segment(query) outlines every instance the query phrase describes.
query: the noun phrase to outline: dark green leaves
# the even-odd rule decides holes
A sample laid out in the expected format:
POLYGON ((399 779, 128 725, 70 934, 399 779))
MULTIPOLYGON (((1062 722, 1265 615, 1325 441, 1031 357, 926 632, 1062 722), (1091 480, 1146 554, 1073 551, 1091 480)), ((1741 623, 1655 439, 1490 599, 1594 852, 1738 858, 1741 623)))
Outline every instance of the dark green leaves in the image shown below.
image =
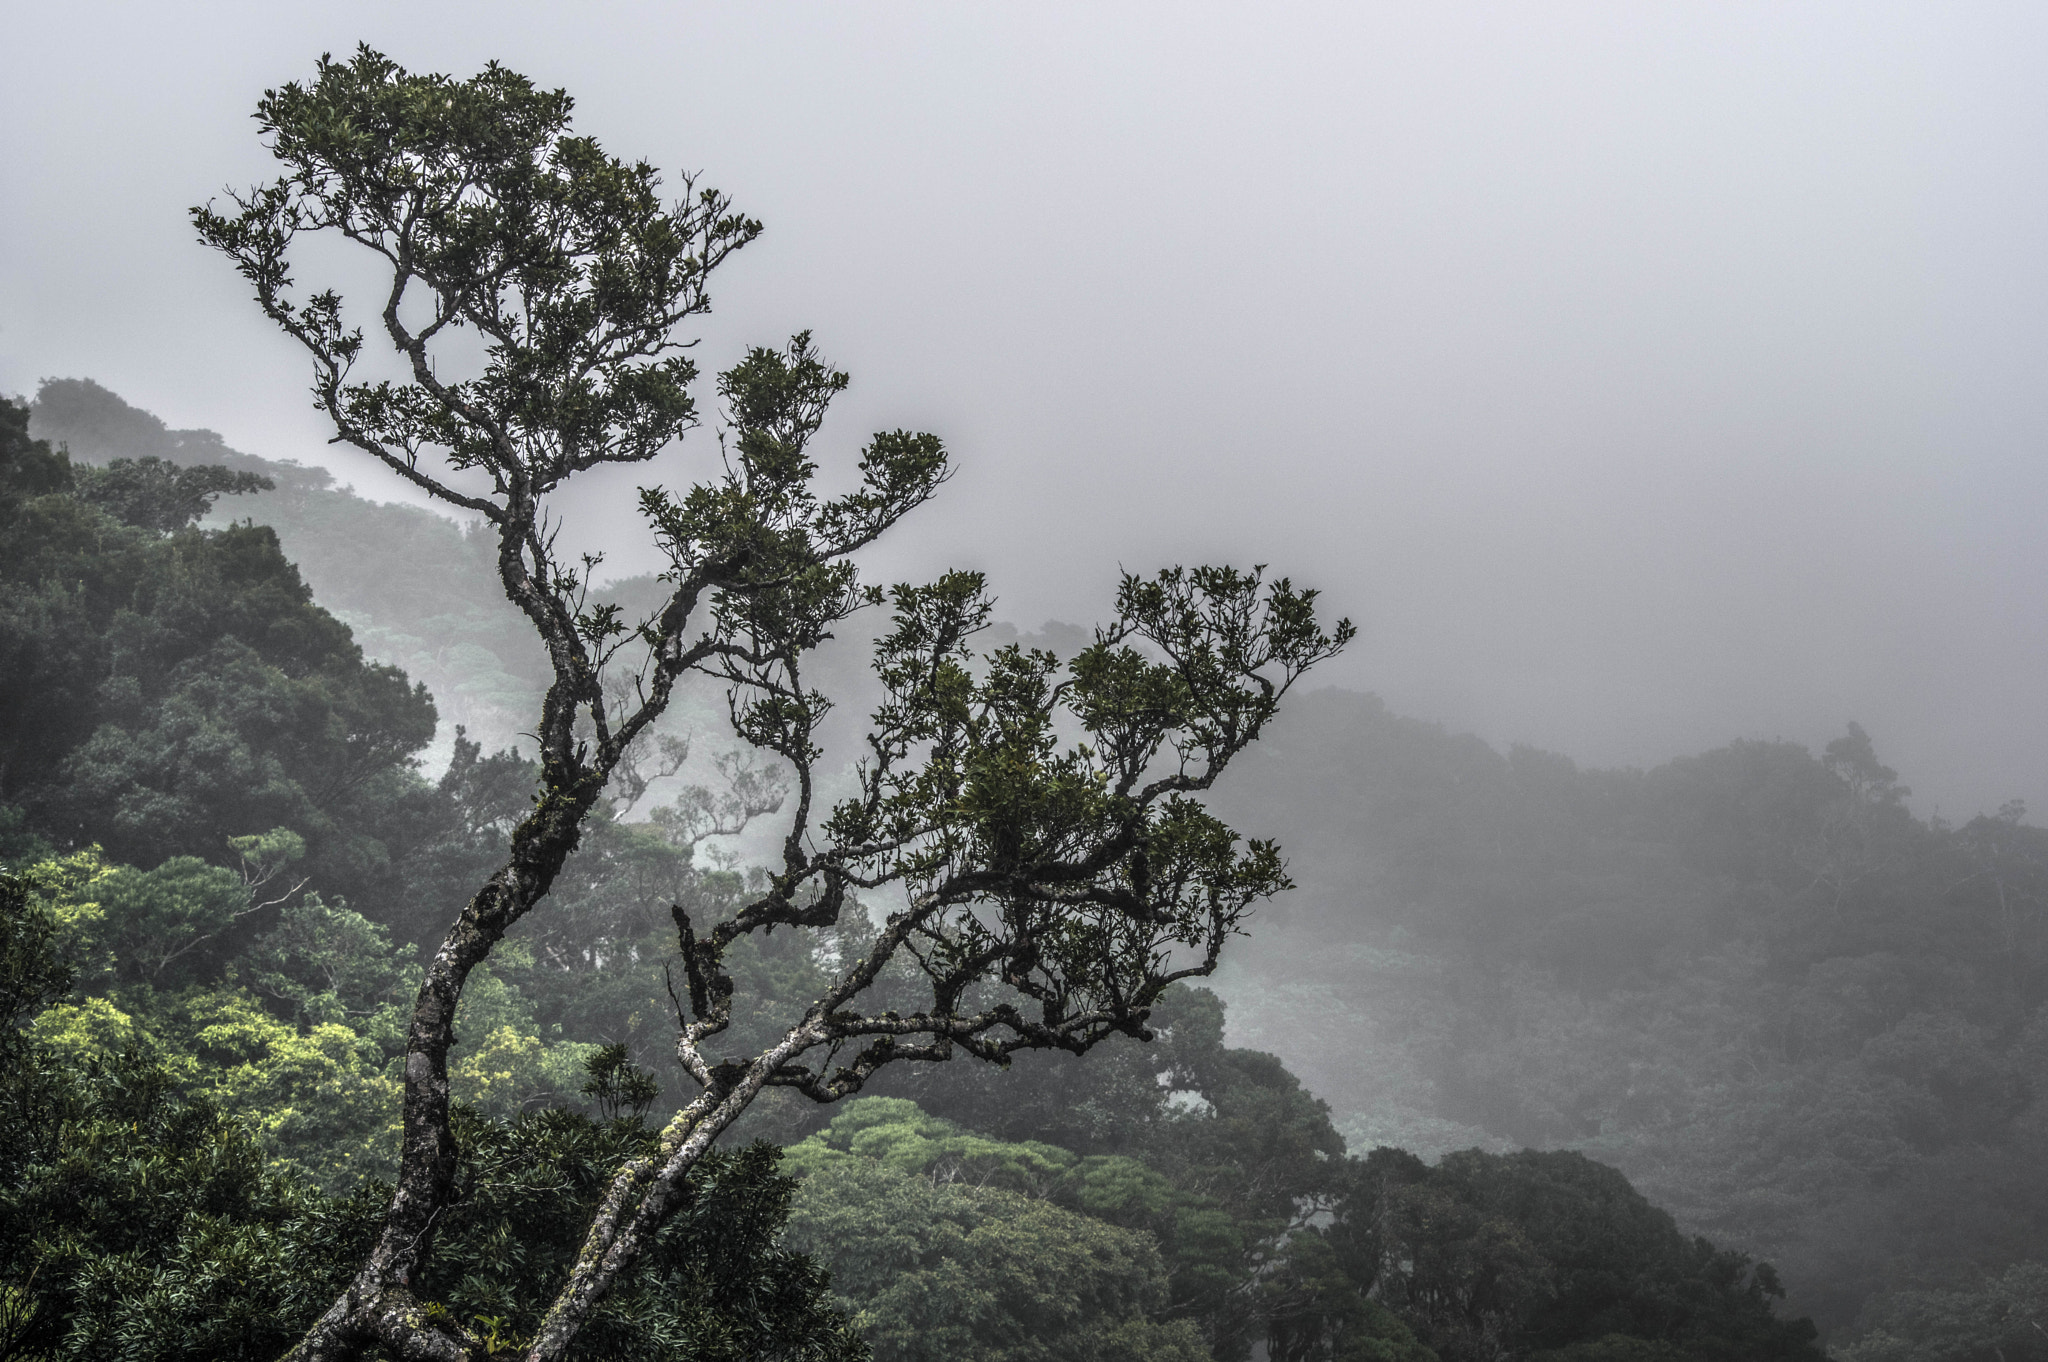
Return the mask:
POLYGON ((680 497, 663 488, 642 488, 641 508, 679 574, 708 570, 734 587, 771 587, 818 602, 851 584, 843 572, 829 580, 802 581, 803 573, 832 570, 830 563, 861 547, 933 494, 949 472, 943 445, 933 436, 896 432, 876 436, 859 459, 860 486, 841 498, 821 501, 812 484, 818 469, 808 450, 832 399, 847 386, 849 376, 824 364, 807 333, 799 333, 781 351, 756 348, 720 377, 719 390, 727 425, 725 476, 693 487, 680 497))
MULTIPOLYGON (((726 198, 685 181, 682 201, 664 206, 655 168, 606 156, 594 141, 569 133, 571 101, 495 64, 468 81, 410 73, 365 46, 346 62, 323 57, 315 80, 266 92, 257 115, 284 174, 270 185, 232 196, 234 212, 194 209, 200 238, 234 260, 268 313, 313 354, 317 395, 348 439, 441 492, 451 491, 419 467, 422 456, 489 471, 498 489, 542 492, 581 468, 650 458, 695 422, 694 364, 677 352, 676 324, 707 309, 706 276, 719 261, 757 236, 760 224, 732 212, 726 198), (294 303, 289 253, 300 235, 331 230, 381 255, 393 278, 379 324, 411 370, 405 383, 350 383, 363 340, 330 291, 294 303), (480 332, 488 358, 481 378, 444 382, 431 358, 437 337, 451 327, 480 332)), ((489 515, 474 497, 458 502, 489 515)))
POLYGON ((1256 734, 1297 676, 1352 637, 1348 622, 1327 633, 1315 624, 1312 595, 1225 568, 1195 568, 1124 580, 1119 618, 1068 664, 1047 651, 1007 647, 976 660, 970 642, 992 610, 979 574, 963 573, 893 590, 894 626, 876 645, 875 668, 887 694, 873 716, 862 796, 839 803, 828 828, 860 885, 902 884, 910 902, 898 928, 933 990, 933 1028, 964 1036, 991 1035, 989 1058, 1027 1044, 1082 1048, 1113 1029, 1141 1034, 1149 1005, 1173 980, 1213 969, 1218 950, 1254 903, 1288 886, 1277 847, 1243 840, 1194 799, 1256 734), (1027 1002, 1033 1015, 1017 1011, 1004 997, 1027 1002), (973 1019, 956 1015, 974 997, 973 1019))
POLYGON ((153 456, 135 460, 118 458, 103 468, 84 466, 73 469, 74 493, 79 499, 98 506, 126 524, 163 534, 183 529, 204 517, 219 497, 273 489, 272 480, 253 473, 206 465, 181 467, 153 456))
POLYGON ((70 990, 76 970, 62 959, 58 946, 60 926, 53 912, 30 898, 27 886, 12 876, 0 873, 0 1053, 13 1054, 9 1048, 18 1042, 17 1029, 70 990))
POLYGON ((1327 632, 1316 622, 1314 590, 1296 592, 1285 577, 1265 585, 1261 566, 1246 574, 1229 567, 1168 568, 1149 581, 1127 574, 1119 593, 1119 623, 1106 640, 1140 637, 1163 654, 1163 669, 1178 677, 1185 688, 1182 709, 1173 714, 1171 744, 1180 759, 1181 773, 1213 769, 1254 739, 1276 710, 1278 699, 1307 668, 1338 653, 1356 635, 1355 627, 1346 619, 1327 632))
MULTIPOLYGON (((227 839, 284 824, 309 838, 313 863, 330 889, 353 894, 364 888, 364 869, 389 861, 391 834, 383 804, 410 782, 409 759, 432 735, 436 717, 429 697, 393 668, 367 665, 345 626, 318 607, 269 528, 238 525, 203 531, 186 523, 216 496, 262 481, 247 474, 145 458, 75 468, 48 493, 0 507, 0 798, 24 807, 39 830, 66 841, 102 843, 118 858, 149 866, 184 852, 232 865, 227 839)), ((42 452, 30 445, 23 466, 42 452)))
POLYGON ((591 1078, 583 1085, 582 1092, 596 1103, 607 1121, 627 1114, 637 1120, 660 1093, 660 1085, 652 1074, 635 1066, 629 1058, 627 1044, 615 1043, 600 1047, 584 1064, 591 1078))

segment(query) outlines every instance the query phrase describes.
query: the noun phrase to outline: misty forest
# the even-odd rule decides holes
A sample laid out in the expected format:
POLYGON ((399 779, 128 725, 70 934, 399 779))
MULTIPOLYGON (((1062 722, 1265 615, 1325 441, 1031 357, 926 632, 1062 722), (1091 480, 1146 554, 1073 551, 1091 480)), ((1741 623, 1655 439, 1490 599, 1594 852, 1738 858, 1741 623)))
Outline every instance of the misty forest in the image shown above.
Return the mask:
POLYGON ((960 447, 918 430, 848 431, 828 410, 850 383, 822 330, 722 352, 694 344, 738 256, 765 230, 741 202, 578 132, 569 95, 503 67, 429 76, 363 46, 262 94, 256 122, 273 181, 189 197, 196 252, 306 373, 337 471, 174 426, 89 373, 46 378, 0 411, 0 1359, 787 1359, 808 1362, 2013 1362, 2048 1358, 2048 844, 2019 799, 1961 817, 1922 812, 1880 729, 1849 718, 1821 745, 1751 737, 1640 768, 1487 741, 1326 678, 1355 638, 1343 581, 1308 581, 1282 542, 1249 542, 1237 563, 1137 564, 1101 585, 1096 618, 1032 623, 1005 610, 1002 581, 965 568, 897 584, 871 554, 944 516, 960 447), (619 464, 634 494, 601 535, 658 551, 660 570, 624 575, 558 536, 589 508, 565 496, 619 464))

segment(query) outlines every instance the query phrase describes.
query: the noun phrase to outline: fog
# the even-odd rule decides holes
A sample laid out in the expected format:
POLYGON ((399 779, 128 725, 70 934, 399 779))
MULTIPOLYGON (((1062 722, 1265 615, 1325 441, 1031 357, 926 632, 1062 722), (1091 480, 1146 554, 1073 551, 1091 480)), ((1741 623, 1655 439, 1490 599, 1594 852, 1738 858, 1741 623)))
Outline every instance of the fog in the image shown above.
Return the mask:
MULTIPOLYGON (((1017 622, 1098 617, 1119 568, 1198 559, 1272 562, 1361 622, 1364 638, 1326 679, 1383 694, 1396 710, 1603 764, 1649 764, 1745 735, 1821 743, 1860 719, 1929 810, 1960 818, 2018 795, 2048 810, 2046 463, 2048 423, 2048 91, 2039 80, 2048 16, 2032 5, 1356 6, 891 6, 121 6, 12 7, 0 197, 0 391, 30 394, 42 376, 91 376, 177 426, 210 426, 249 452, 325 463, 369 494, 399 496, 359 460, 334 452, 305 398, 306 366, 189 230, 186 207, 268 173, 249 115, 259 92, 365 40, 408 66, 467 75, 491 58, 577 95, 580 126, 616 153, 701 172, 769 228, 720 279, 706 367, 806 326, 856 381, 831 429, 849 451, 869 429, 902 424, 941 432, 964 471, 874 565, 885 575, 983 566, 1017 622)), ((623 574, 652 567, 617 525, 632 476, 587 493, 580 532, 623 574)))

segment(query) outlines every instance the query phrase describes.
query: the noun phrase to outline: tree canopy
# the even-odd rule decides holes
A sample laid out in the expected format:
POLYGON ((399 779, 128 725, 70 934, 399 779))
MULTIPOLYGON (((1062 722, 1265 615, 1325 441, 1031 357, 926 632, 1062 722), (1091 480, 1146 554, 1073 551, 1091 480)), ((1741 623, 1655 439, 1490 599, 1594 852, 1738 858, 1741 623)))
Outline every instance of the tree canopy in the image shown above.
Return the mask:
POLYGON ((362 893, 408 842, 410 759, 433 735, 436 711, 426 692, 392 667, 366 663, 347 628, 318 606, 268 528, 245 524, 203 530, 193 523, 221 495, 248 492, 262 480, 218 467, 183 468, 153 459, 82 468, 29 435, 26 409, 0 401, 0 712, 0 801, 17 806, 48 835, 67 841, 98 841, 121 860, 153 863, 180 852, 235 866, 230 839, 286 826, 305 839, 305 853, 337 892, 362 893))
POLYGON ((545 646, 552 674, 537 719, 538 783, 503 864, 476 887, 428 962, 408 1030, 398 1184, 374 1249, 299 1349, 305 1359, 349 1356, 380 1345, 424 1357, 483 1357, 490 1348, 469 1326, 424 1316, 412 1283, 428 1272, 458 1163, 447 1070, 457 1006, 469 978, 552 888, 604 794, 693 672, 727 686, 731 732, 788 774, 782 853, 757 888, 713 922, 673 909, 682 982, 675 1056, 702 1087, 643 1155, 625 1161, 596 1209, 585 1246, 525 1350, 533 1360, 563 1356, 598 1306, 657 1240, 714 1140, 769 1086, 828 1101, 852 1094, 888 1062, 1090 1047, 1115 1034, 1145 1037, 1151 1006, 1174 980, 1209 972, 1248 908, 1286 883, 1275 846, 1242 840, 1199 802, 1304 671, 1344 646, 1352 629, 1317 624, 1313 596, 1259 570, 1175 569, 1122 583, 1115 618, 1074 658, 1011 647, 977 658, 971 642, 992 615, 983 580, 969 572, 884 590, 861 583, 852 557, 938 491, 950 464, 936 437, 904 431, 878 433, 857 457, 849 492, 821 494, 811 444, 847 377, 823 362, 807 336, 749 354, 718 377, 724 456, 688 488, 643 487, 640 509, 670 564, 661 596, 637 619, 588 593, 596 561, 559 558, 548 497, 574 476, 607 464, 648 463, 698 422, 685 323, 709 308, 709 275, 761 230, 717 193, 693 184, 665 205, 652 166, 616 160, 569 129, 570 101, 494 64, 469 81, 411 74, 368 48, 264 95, 257 115, 282 177, 193 216, 203 240, 232 259, 267 314, 312 357, 316 397, 341 439, 488 528, 501 586, 545 646), (733 1021, 735 943, 778 928, 833 933, 868 894, 899 905, 776 1039, 747 1058, 706 1053, 733 1021), (825 807, 817 784, 827 697, 806 682, 806 659, 848 616, 887 601, 893 621, 874 651, 883 688, 852 794, 825 807), (362 248, 388 273, 377 324, 402 378, 356 378, 369 353, 338 292, 300 290, 290 257, 300 238, 328 231, 362 248), (896 962, 915 962, 919 1005, 858 1010, 896 962), (481 374, 459 379, 437 361, 447 336, 472 330, 486 347, 481 374))

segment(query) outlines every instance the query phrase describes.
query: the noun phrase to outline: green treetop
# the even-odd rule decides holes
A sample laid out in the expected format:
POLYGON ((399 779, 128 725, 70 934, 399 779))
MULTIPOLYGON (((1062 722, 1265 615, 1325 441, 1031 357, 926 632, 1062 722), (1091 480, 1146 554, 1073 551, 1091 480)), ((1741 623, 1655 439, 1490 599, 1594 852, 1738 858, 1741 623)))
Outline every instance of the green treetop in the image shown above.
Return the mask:
POLYGON ((408 1029, 399 1182, 373 1246, 296 1354, 306 1360, 354 1357, 380 1347, 413 1358, 479 1359, 503 1347, 420 1296, 454 1189, 459 1150, 450 1118, 448 1053, 463 985, 508 930, 546 898, 589 816, 692 672, 724 684, 732 732, 786 773, 781 845, 759 889, 710 922, 676 908, 678 1061, 703 1090, 617 1170, 591 1216, 583 1246, 521 1356, 564 1358, 601 1300, 630 1286, 718 1135, 769 1085, 836 1101, 893 1060, 1004 1059, 1022 1049, 1085 1051, 1110 1035, 1146 1036, 1150 1007, 1173 980, 1207 973, 1251 906, 1286 883, 1276 847, 1240 839, 1199 798, 1260 731, 1302 672, 1342 648, 1352 629, 1318 624, 1312 592, 1223 567, 1124 579, 1114 619, 1074 658, 1012 647, 978 658, 972 646, 992 607, 977 573, 884 590, 861 583, 853 556, 934 495, 951 469, 937 437, 900 430, 872 437, 836 496, 823 493, 812 444, 846 379, 800 334, 783 349, 755 349, 717 378, 722 448, 688 487, 645 486, 639 506, 668 564, 660 597, 637 617, 589 596, 596 561, 558 555, 553 495, 579 473, 660 456, 700 421, 685 324, 709 308, 709 275, 760 231, 721 195, 692 183, 669 205, 651 165, 617 160, 570 130, 570 101, 494 64, 469 81, 411 74, 368 48, 262 97, 257 116, 283 174, 194 222, 252 285, 260 308, 312 357, 315 397, 342 440, 488 528, 501 587, 545 646, 552 677, 534 724, 539 782, 502 865, 469 893, 427 967, 408 1029), (735 1010, 728 950, 774 928, 832 933, 865 894, 894 908, 819 994, 750 1055, 718 1052, 735 1010), (819 790, 819 725, 831 702, 807 680, 809 655, 852 612, 888 602, 893 616, 873 659, 883 687, 851 795, 829 806, 819 790), (371 307, 396 376, 358 377, 379 361, 338 292, 299 286, 292 249, 317 233, 353 242, 388 280, 371 307), (917 1003, 876 1009, 862 1000, 892 966, 922 981, 917 1003), (459 331, 481 339, 485 360, 472 378, 446 344, 459 331))

